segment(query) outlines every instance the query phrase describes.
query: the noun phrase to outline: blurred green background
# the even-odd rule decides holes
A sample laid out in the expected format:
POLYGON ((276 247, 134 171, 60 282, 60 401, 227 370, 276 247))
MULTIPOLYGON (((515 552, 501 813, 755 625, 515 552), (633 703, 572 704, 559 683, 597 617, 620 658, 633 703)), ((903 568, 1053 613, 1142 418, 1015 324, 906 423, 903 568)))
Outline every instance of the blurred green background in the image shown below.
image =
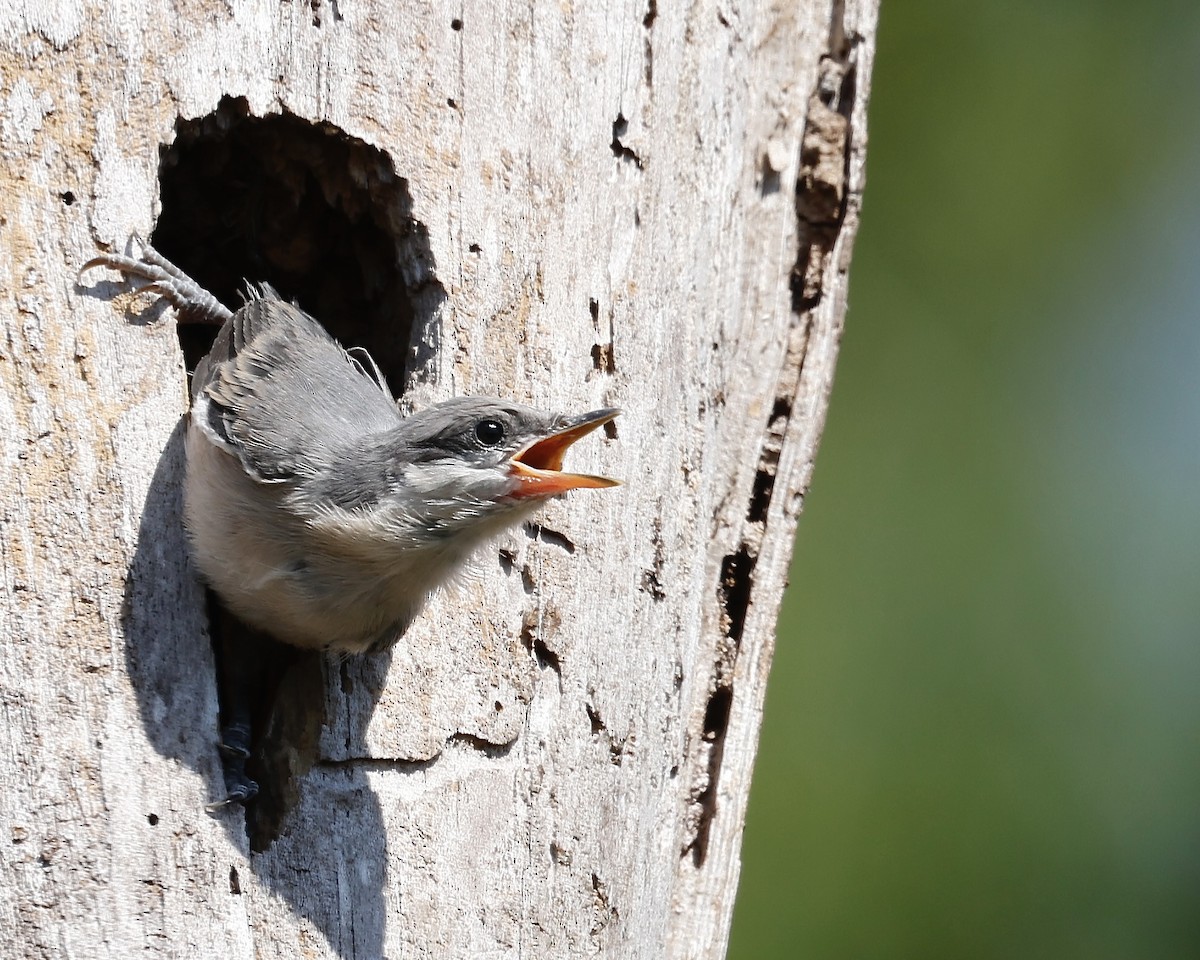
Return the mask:
POLYGON ((851 304, 828 425, 803 518, 780 632, 744 846, 744 867, 729 956, 737 960, 780 958, 1200 958, 1200 3, 883 1, 872 102, 865 213, 852 268, 851 304))

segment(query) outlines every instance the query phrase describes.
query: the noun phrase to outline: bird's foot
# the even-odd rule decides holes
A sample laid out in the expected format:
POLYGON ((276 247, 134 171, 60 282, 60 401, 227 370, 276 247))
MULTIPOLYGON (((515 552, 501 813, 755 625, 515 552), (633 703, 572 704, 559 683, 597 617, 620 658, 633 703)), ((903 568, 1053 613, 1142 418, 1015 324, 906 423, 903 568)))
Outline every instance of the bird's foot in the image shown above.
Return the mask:
POLYGON ((141 249, 140 259, 113 253, 104 253, 86 262, 79 272, 101 266, 116 270, 126 275, 146 280, 149 288, 164 298, 179 311, 181 318, 188 322, 221 325, 232 316, 232 312, 176 265, 164 257, 148 243, 135 235, 133 239, 141 249))
POLYGON ((232 805, 244 805, 257 796, 259 789, 258 783, 248 776, 245 769, 246 763, 250 756, 250 731, 248 727, 240 724, 233 724, 222 730, 222 742, 217 746, 221 755, 223 776, 226 793, 225 799, 208 805, 207 809, 211 812, 216 812, 232 805))

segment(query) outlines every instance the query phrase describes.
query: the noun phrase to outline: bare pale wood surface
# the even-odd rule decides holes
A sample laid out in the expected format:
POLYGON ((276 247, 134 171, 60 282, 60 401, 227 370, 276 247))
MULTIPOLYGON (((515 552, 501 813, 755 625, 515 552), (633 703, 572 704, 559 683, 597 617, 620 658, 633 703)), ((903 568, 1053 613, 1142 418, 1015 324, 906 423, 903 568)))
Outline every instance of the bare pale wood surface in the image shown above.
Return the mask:
POLYGON ((0 10, 0 515, 3 881, 0 928, 7 957, 543 957, 698 958, 724 955, 739 871, 739 848, 779 603, 831 386, 864 176, 865 114, 875 27, 874 0, 810 3, 440 5, 389 0, 91 3, 59 1, 0 10), (454 592, 439 597, 389 658, 327 666, 320 749, 278 842, 251 855, 239 812, 209 817, 203 807, 220 794, 216 699, 203 593, 189 571, 178 513, 186 371, 170 317, 108 275, 76 274, 100 244, 119 250, 133 231, 149 236, 159 211, 158 162, 178 120, 210 115, 223 96, 245 98, 254 117, 289 112, 379 148, 404 180, 428 246, 427 321, 414 327, 406 402, 419 405, 459 393, 497 394, 563 411, 622 406, 616 437, 579 444, 569 465, 623 477, 625 487, 551 503, 537 526, 503 537, 454 592))

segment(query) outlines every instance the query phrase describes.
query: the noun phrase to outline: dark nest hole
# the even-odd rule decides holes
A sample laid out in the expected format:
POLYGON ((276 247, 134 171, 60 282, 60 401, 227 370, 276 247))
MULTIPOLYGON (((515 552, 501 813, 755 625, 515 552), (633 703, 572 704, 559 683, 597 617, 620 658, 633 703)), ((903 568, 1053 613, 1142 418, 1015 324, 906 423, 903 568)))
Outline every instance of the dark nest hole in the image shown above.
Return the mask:
MULTIPOLYGON (((395 397, 407 386, 415 346, 434 341, 427 327, 444 294, 435 277, 424 226, 414 220, 408 186, 385 153, 327 124, 314 124, 287 113, 255 117, 244 99, 224 98, 214 113, 195 120, 178 120, 173 142, 163 149, 160 166, 161 213, 150 243, 232 310, 240 306, 247 283, 268 283, 317 319, 346 347, 366 347, 383 373, 395 397)), ((220 674, 223 716, 228 698, 228 670, 252 647, 261 657, 254 682, 257 704, 252 754, 246 771, 259 782, 261 794, 247 805, 247 827, 253 850, 263 850, 279 835, 288 811, 298 798, 298 780, 315 760, 324 714, 324 657, 283 647, 252 632, 210 602, 210 623, 220 674)), ((180 324, 179 336, 189 372, 210 348, 216 328, 180 324)))
MULTIPOLYGON (((241 305, 246 282, 267 282, 315 317, 344 345, 366 347, 385 375, 395 396, 403 392, 414 325, 442 295, 433 272, 425 228, 413 219, 407 181, 397 175, 387 154, 329 124, 314 124, 288 113, 257 117, 250 114, 245 99, 224 98, 214 113, 195 120, 178 120, 174 141, 162 151, 160 170, 161 213, 150 242, 232 310, 241 305)), ((190 370, 207 351, 216 331, 180 326, 180 338, 190 370)))

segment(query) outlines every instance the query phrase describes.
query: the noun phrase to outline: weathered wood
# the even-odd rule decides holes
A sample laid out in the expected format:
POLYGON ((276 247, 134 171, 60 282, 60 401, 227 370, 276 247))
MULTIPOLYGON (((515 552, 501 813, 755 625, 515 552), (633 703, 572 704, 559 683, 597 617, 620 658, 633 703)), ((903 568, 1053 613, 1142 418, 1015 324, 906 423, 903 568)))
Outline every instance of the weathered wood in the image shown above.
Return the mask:
MULTIPOLYGON (((466 5, 463 9, 375 0, 74 4, 64 0, 0 10, 0 320, 0 504, 3 876, 0 930, 8 957, 721 957, 738 880, 738 853, 778 605, 829 394, 862 185, 875 0, 828 3, 466 5), (203 594, 189 571, 178 514, 185 370, 170 314, 105 274, 75 275, 95 250, 159 228, 188 249, 188 219, 159 188, 160 153, 226 98, 222 117, 290 115, 327 128, 329 142, 362 141, 341 170, 328 155, 304 168, 331 205, 358 203, 394 246, 375 303, 404 303, 405 321, 359 317, 412 405, 460 393, 498 394, 560 410, 622 406, 615 436, 572 450, 571 465, 623 476, 625 487, 551 503, 536 526, 503 538, 453 593, 439 597, 390 657, 325 665, 324 689, 294 694, 325 719, 278 840, 252 855, 240 812, 204 813, 222 789, 216 751, 217 705, 203 594)), ((273 246, 271 265, 319 280, 328 250, 304 250, 298 221, 224 224, 273 246)), ((228 180, 249 205, 280 184, 228 180)))

